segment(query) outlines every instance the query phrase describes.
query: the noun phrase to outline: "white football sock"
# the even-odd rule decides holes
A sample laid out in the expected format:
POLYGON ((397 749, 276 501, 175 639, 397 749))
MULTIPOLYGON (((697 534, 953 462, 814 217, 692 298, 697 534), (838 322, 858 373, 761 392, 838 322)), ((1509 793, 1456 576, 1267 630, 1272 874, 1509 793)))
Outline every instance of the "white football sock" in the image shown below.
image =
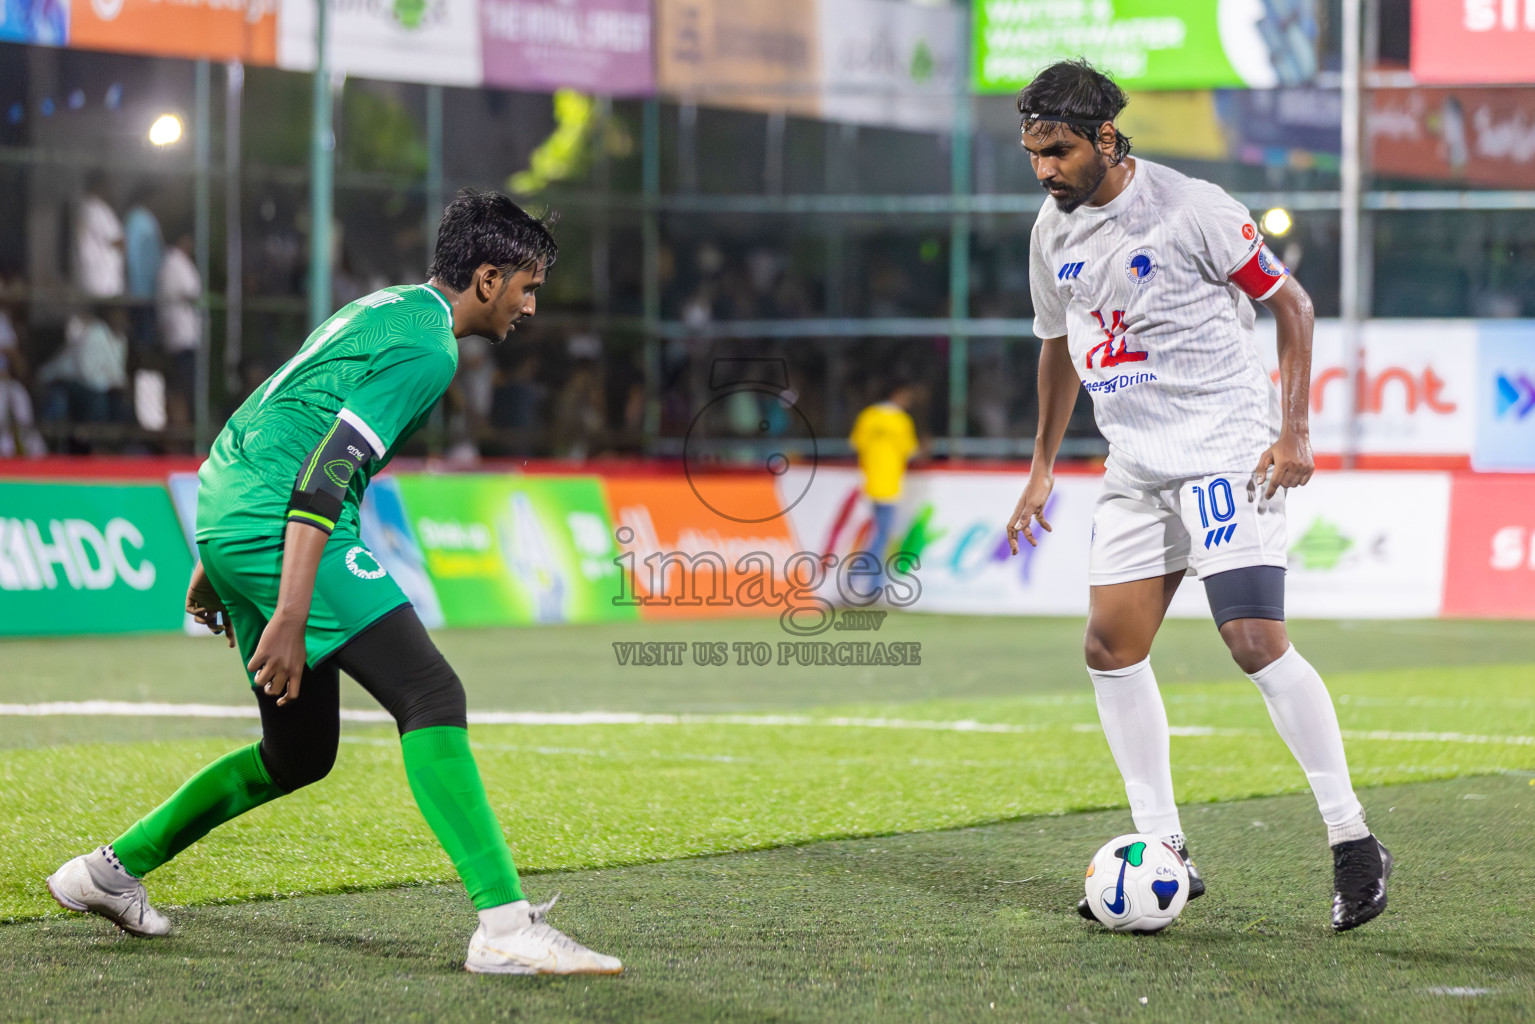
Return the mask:
POLYGON ((1136 831, 1158 837, 1182 834, 1170 773, 1170 735, 1164 705, 1148 658, 1127 668, 1103 671, 1088 668, 1095 690, 1101 723, 1113 756, 1123 777, 1136 831))
POLYGON ((478 911, 479 921, 488 934, 497 935, 529 926, 531 905, 528 900, 524 899, 478 911))
POLYGON ((1250 677, 1262 693, 1276 728, 1307 776, 1329 833, 1329 844, 1366 838, 1370 833, 1364 823, 1362 808, 1353 791, 1336 713, 1323 679, 1292 645, 1285 654, 1250 677))

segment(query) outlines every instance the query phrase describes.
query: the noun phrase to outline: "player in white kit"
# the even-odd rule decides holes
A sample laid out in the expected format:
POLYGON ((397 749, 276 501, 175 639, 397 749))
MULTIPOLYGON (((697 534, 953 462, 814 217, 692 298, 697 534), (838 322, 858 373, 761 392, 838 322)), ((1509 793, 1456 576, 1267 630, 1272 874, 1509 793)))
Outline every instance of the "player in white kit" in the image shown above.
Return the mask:
POLYGON ((1307 483, 1313 471, 1307 411, 1314 312, 1309 297, 1266 246, 1245 208, 1216 186, 1129 154, 1129 140, 1113 124, 1128 100, 1112 80, 1080 60, 1053 64, 1019 94, 1023 141, 1041 185, 1051 193, 1033 226, 1030 276, 1035 335, 1043 339, 1038 372, 1039 424, 1030 476, 1007 528, 1014 553, 1019 533, 1034 545, 1033 522, 1049 531, 1042 513, 1053 485, 1053 464, 1081 385, 1092 395, 1097 424, 1111 446, 1094 517, 1085 654, 1104 731, 1125 783, 1136 831, 1164 838, 1190 865, 1190 899, 1206 890, 1188 855, 1172 787, 1168 722, 1149 659, 1152 641, 1185 574, 1203 581, 1216 623, 1237 664, 1259 687, 1277 729, 1306 773, 1327 827, 1336 876, 1331 925, 1340 932, 1367 922, 1384 910, 1392 857, 1367 828, 1351 783, 1336 714, 1322 678, 1289 642, 1284 623, 1285 489, 1307 483), (1278 321, 1280 388, 1265 371, 1253 340, 1252 299, 1263 303, 1278 321))

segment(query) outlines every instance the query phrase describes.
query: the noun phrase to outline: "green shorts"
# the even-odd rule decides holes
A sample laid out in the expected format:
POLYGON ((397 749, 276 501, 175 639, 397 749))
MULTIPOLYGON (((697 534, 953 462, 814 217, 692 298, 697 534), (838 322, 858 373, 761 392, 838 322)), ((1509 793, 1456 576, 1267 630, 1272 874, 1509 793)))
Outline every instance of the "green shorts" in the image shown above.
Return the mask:
MULTIPOLYGON (((315 667, 388 613, 410 601, 355 533, 338 530, 330 536, 320 559, 305 636, 307 663, 315 667)), ((280 537, 230 536, 197 541, 204 571, 227 608, 244 664, 248 664, 278 601, 284 547, 280 537)))

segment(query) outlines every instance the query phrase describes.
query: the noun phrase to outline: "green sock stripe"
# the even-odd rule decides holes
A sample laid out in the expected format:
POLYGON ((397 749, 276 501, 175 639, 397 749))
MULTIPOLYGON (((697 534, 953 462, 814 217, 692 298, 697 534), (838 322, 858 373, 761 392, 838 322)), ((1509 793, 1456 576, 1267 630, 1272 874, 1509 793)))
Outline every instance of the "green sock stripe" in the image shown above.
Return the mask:
POLYGON ((456 726, 435 726, 406 733, 400 738, 407 776, 421 812, 458 871, 477 909, 485 909, 523 898, 514 860, 487 796, 469 745, 467 730, 456 726))
POLYGON ((285 793, 269 777, 259 753, 259 744, 252 744, 219 758, 194 775, 166 801, 137 822, 111 844, 119 860, 129 872, 140 878, 162 865, 217 826, 285 793))

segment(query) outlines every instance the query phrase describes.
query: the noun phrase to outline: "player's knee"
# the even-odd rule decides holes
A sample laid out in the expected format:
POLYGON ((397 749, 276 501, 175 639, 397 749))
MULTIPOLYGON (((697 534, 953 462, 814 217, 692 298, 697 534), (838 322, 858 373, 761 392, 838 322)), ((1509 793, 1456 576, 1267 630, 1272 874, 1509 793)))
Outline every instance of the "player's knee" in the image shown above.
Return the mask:
POLYGON ((1222 626, 1221 631, 1234 660, 1244 673, 1251 675, 1258 672, 1283 656, 1290 645, 1282 622, 1264 619, 1238 619, 1229 621, 1222 626))
POLYGON ((402 697, 398 704, 390 709, 396 719, 400 734, 428 727, 443 726, 467 727, 467 701, 462 682, 444 659, 439 669, 402 697))
POLYGON ((285 792, 290 793, 319 781, 326 777, 334 765, 337 752, 336 744, 311 744, 295 749, 278 749, 263 741, 260 747, 262 762, 273 782, 285 792))
POLYGON ((1102 671, 1109 671, 1129 667, 1145 659, 1149 655, 1149 650, 1141 650, 1136 646, 1106 635, 1089 628, 1084 639, 1084 654, 1087 666, 1091 669, 1102 671))

